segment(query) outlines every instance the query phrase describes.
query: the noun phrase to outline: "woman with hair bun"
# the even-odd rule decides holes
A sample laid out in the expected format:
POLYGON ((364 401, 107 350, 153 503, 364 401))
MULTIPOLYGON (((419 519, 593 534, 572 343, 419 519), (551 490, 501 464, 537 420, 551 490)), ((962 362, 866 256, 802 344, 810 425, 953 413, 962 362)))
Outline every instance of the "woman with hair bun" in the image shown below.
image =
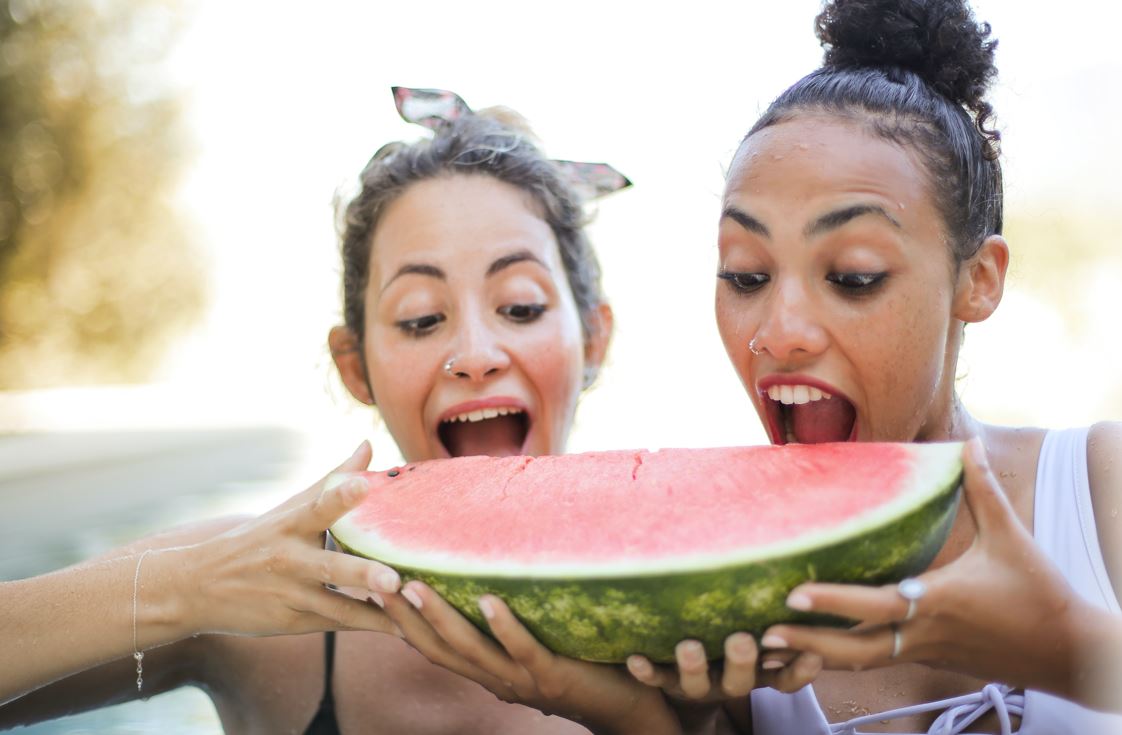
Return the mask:
MULTIPOLYGON (((797 652, 794 666, 852 670, 823 672, 810 687, 790 697, 768 689, 752 692, 752 711, 757 733, 958 732, 1093 735, 1122 732, 1122 697, 1122 523, 1111 510, 1122 502, 1122 474, 1111 466, 1122 458, 1122 423, 1062 431, 987 425, 971 416, 953 389, 965 325, 989 318, 1000 303, 1010 251, 1004 237, 999 138, 985 94, 996 73, 990 28, 961 0, 833 0, 816 19, 816 31, 826 51, 823 65, 784 91, 749 131, 730 165, 720 221, 717 320, 725 347, 773 441, 967 441, 965 499, 946 544, 928 573, 884 589, 808 583, 792 591, 787 603, 794 609, 837 614, 861 624, 848 630, 779 625, 761 638, 765 667, 777 667, 797 652), (785 405, 768 396, 774 385, 811 385, 833 397, 798 405, 785 405)), ((642 681, 669 686, 685 683, 686 673, 657 670, 641 659, 631 667, 642 681)))

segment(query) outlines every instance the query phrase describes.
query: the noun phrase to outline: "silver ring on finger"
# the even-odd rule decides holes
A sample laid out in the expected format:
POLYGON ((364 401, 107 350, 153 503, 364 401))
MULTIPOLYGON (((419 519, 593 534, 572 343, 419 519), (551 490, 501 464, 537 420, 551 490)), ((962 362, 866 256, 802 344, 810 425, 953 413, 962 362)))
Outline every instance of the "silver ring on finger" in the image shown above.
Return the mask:
POLYGON ((897 584, 897 593, 906 600, 908 601, 908 608, 903 620, 906 621, 913 619, 916 613, 918 601, 926 594, 927 590, 926 584, 922 581, 916 578, 906 578, 897 584))
POLYGON ((902 651, 903 642, 902 639, 902 633, 899 624, 893 621, 890 625, 892 633, 892 650, 889 658, 893 660, 897 659, 902 651))

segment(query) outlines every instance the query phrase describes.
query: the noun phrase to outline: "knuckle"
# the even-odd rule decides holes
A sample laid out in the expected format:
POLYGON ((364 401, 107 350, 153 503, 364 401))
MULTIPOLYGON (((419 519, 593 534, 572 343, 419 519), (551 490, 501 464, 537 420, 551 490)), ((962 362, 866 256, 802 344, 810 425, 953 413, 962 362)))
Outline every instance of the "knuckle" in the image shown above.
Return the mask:
POLYGON ((558 699, 564 696, 567 692, 567 688, 563 682, 554 677, 547 677, 538 682, 538 689, 542 696, 548 699, 558 699))

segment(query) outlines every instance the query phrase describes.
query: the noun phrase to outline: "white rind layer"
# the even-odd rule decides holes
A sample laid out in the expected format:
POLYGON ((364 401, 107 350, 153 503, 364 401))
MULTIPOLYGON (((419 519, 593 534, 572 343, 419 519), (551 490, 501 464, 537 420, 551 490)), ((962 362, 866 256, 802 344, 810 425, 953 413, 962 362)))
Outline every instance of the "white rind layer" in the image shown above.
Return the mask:
MULTIPOLYGON (((347 549, 392 566, 435 571, 448 575, 471 577, 561 579, 593 579, 653 576, 714 570, 805 553, 855 537, 904 517, 941 495, 954 490, 962 471, 961 457, 963 444, 959 442, 911 444, 917 460, 906 480, 906 488, 891 501, 862 513, 828 529, 815 529, 790 539, 751 547, 739 552, 706 553, 639 559, 608 560, 591 564, 586 561, 519 563, 513 560, 473 559, 461 553, 425 552, 399 548, 381 539, 372 531, 359 528, 348 513, 331 527, 331 535, 347 549)), ((327 490, 338 486, 347 475, 333 475, 326 481, 327 490)))

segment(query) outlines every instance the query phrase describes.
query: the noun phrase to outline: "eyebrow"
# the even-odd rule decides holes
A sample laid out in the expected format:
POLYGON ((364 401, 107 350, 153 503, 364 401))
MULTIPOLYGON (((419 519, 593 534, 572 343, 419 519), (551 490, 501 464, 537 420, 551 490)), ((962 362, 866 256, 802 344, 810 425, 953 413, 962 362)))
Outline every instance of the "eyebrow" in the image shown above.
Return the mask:
MULTIPOLYGON (((539 264, 548 271, 549 269, 540 259, 528 250, 522 250, 497 258, 488 268, 485 275, 490 277, 501 271, 518 263, 527 261, 539 264)), ((395 280, 401 276, 408 274, 416 274, 428 276, 447 281, 446 273, 438 267, 428 264, 415 263, 403 265, 386 283, 382 288, 383 292, 395 280)))
POLYGON ((510 267, 518 263, 527 261, 536 263, 548 271, 549 269, 540 259, 528 250, 521 250, 496 259, 488 268, 485 275, 489 277, 494 275, 506 268, 510 267))
POLYGON ((821 216, 807 226, 803 234, 808 239, 827 231, 839 228, 852 220, 865 215, 874 215, 884 218, 897 229, 902 229, 900 222, 881 206, 872 204, 860 204, 833 211, 821 216))
POLYGON ((427 264, 405 264, 388 280, 381 290, 384 292, 392 282, 401 276, 408 274, 416 274, 430 276, 442 280, 446 280, 446 275, 443 270, 435 266, 427 264))
POLYGON ((726 206, 722 214, 721 219, 731 219, 750 232, 755 233, 770 239, 770 232, 764 224, 746 212, 733 206, 726 206))

